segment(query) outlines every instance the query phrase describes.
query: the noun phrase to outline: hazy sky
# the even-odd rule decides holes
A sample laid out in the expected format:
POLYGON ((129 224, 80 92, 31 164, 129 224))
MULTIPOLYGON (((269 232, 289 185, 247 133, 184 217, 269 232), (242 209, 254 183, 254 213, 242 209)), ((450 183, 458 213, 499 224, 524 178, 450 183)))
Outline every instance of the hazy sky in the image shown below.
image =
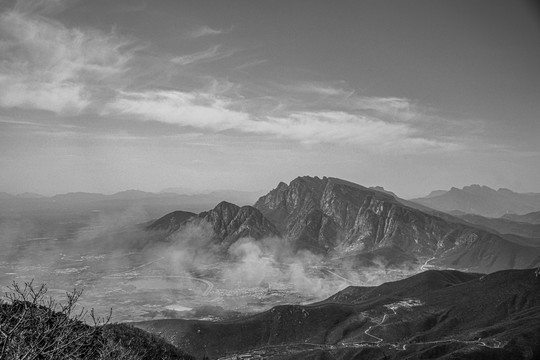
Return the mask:
POLYGON ((60 0, 0 1, 0 191, 15 193, 28 191, 46 194, 81 191, 110 193, 132 188, 155 192, 165 188, 270 190, 280 181, 287 182, 300 175, 335 176, 369 186, 380 185, 405 197, 424 194, 432 190, 477 183, 521 191, 540 191, 540 9, 532 2, 512 0, 454 0, 246 1, 228 0, 60 0))

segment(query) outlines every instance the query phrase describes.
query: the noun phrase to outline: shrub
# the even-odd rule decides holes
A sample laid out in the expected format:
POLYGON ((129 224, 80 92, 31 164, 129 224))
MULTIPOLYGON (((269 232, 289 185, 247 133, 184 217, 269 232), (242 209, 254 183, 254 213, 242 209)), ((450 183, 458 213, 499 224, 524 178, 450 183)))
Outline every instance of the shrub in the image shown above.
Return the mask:
POLYGON ((109 324, 112 312, 105 318, 98 318, 93 311, 76 310, 76 304, 83 291, 77 290, 66 293, 66 301, 59 302, 46 295, 47 289, 44 285, 36 287, 30 282, 21 287, 14 282, 5 295, 5 299, 0 299, 0 359, 27 360, 68 360, 87 359, 106 360, 193 359, 157 336, 129 326, 120 324, 109 324))

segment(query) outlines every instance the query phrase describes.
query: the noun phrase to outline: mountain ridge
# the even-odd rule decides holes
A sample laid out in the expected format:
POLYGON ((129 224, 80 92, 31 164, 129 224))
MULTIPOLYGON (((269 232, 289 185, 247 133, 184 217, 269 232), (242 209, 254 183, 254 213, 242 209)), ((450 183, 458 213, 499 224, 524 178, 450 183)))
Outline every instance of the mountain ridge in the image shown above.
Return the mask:
POLYGON ((268 237, 280 237, 279 231, 255 208, 249 205, 241 207, 223 200, 211 210, 202 212, 198 214, 181 211, 176 211, 168 214, 152 222, 146 229, 152 231, 162 231, 166 232, 168 236, 172 236, 184 227, 188 225, 193 225, 200 226, 203 224, 209 224, 213 231, 212 243, 218 243, 222 250, 226 251, 233 243, 242 238, 247 238, 260 239, 268 237))
POLYGON ((388 194, 337 178, 306 177, 295 178, 289 185, 281 183, 253 205, 276 226, 287 240, 297 249, 305 249, 324 254, 332 252, 347 255, 391 247, 396 247, 407 253, 418 257, 436 257, 435 262, 456 268, 475 268, 485 271, 495 271, 503 268, 530 267, 540 263, 540 249, 533 249, 512 243, 493 233, 446 214, 442 217, 408 206, 408 202, 388 194))

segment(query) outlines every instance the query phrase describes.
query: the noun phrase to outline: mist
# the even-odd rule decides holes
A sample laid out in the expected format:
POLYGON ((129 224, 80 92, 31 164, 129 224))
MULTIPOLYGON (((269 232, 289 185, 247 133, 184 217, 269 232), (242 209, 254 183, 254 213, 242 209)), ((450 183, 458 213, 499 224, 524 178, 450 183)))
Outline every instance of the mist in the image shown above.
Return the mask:
POLYGON ((58 295, 77 287, 83 290, 82 305, 105 314, 112 307, 114 320, 131 321, 149 318, 179 317, 216 319, 240 313, 262 311, 281 303, 293 303, 304 304, 322 300, 351 285, 372 286, 416 272, 419 268, 403 267, 390 268, 383 258, 373 258, 369 265, 359 268, 354 257, 336 260, 305 250, 296 251, 286 239, 278 237, 258 239, 244 237, 225 247, 215 235, 211 224, 203 220, 189 221, 173 234, 146 230, 149 220, 148 214, 140 207, 131 207, 123 211, 96 212, 86 220, 86 224, 73 230, 69 224, 46 225, 45 230, 39 222, 19 219, 4 219, 0 225, 0 239, 4 247, 2 263, 3 273, 1 285, 33 280, 37 283, 46 283, 52 295, 58 295))

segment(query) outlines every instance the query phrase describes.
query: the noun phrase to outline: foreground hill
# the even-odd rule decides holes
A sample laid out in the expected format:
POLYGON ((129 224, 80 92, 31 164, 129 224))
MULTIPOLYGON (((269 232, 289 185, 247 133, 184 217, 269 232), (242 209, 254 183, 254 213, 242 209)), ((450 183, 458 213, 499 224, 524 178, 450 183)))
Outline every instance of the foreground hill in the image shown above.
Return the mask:
POLYGON ((108 360, 190 360, 195 359, 157 336, 129 325, 121 324, 108 324, 108 320, 96 317, 93 312, 89 313, 74 309, 81 292, 68 293, 65 301, 60 304, 53 299, 46 296, 45 286, 35 287, 29 282, 23 286, 13 285, 10 292, 6 293, 5 298, 0 300, 0 359, 22 360, 27 359, 62 359, 81 360, 85 359, 108 360))
POLYGON ((178 320, 160 320, 136 323, 137 327, 160 334, 173 343, 198 356, 208 355, 212 358, 239 353, 262 354, 273 359, 353 359, 414 359, 418 358, 465 359, 536 359, 540 357, 540 279, 534 270, 506 270, 487 275, 462 273, 457 271, 428 271, 403 280, 374 287, 350 287, 320 303, 303 306, 278 306, 266 312, 234 321, 216 322, 178 320))
POLYGON ((380 249, 386 249, 390 257, 384 261, 391 262, 397 256, 407 259, 433 258, 434 262, 448 267, 476 269, 476 271, 493 271, 508 268, 522 268, 540 265, 540 249, 519 245, 504 239, 495 233, 479 228, 446 214, 442 217, 413 207, 389 194, 335 178, 299 177, 288 184, 280 183, 278 187, 259 199, 254 206, 272 222, 293 247, 338 257, 359 255, 364 258, 366 253, 379 252, 384 259, 384 252, 380 249))
POLYGON ((440 211, 449 212, 460 212, 480 215, 488 217, 499 217, 508 213, 523 214, 540 210, 540 194, 536 193, 517 193, 507 189, 502 189, 495 190, 486 186, 472 185, 460 189, 453 187, 451 190, 444 192, 439 191, 432 193, 426 197, 414 199, 412 201, 432 208, 440 211))

